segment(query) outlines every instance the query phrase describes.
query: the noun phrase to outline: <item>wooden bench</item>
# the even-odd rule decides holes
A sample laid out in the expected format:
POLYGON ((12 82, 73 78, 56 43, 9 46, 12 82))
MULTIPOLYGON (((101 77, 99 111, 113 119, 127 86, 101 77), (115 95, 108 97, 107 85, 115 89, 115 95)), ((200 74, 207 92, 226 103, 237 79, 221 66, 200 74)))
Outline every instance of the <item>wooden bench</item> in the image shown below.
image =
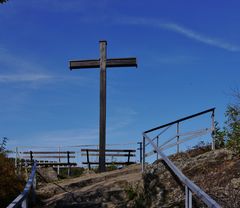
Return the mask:
POLYGON ((71 160, 69 159, 75 158, 75 152, 69 151, 64 151, 48 152, 44 151, 38 152, 29 151, 27 152, 20 152, 23 156, 20 158, 25 160, 24 161, 27 166, 31 166, 35 160, 36 162, 37 160, 37 166, 40 167, 49 167, 47 166, 57 167, 58 169, 58 175, 59 173, 59 168, 62 167, 67 167, 68 169, 68 174, 70 174, 70 168, 77 165, 77 163, 69 161, 71 160), (52 159, 50 160, 40 160, 42 159, 52 159), (61 161, 61 160, 65 160, 66 161, 61 161))
MULTIPOLYGON (((132 157, 135 157, 136 150, 128 149, 123 150, 117 149, 106 149, 105 152, 106 159, 108 157, 115 157, 119 158, 120 157, 124 157, 128 159, 125 161, 110 161, 112 162, 106 161, 106 163, 104 164, 109 165, 113 165, 111 164, 118 165, 126 165, 135 164, 135 162, 132 162, 130 161, 132 157)), ((91 165, 99 165, 99 162, 97 161, 90 161, 90 157, 93 156, 99 157, 99 149, 81 149, 81 156, 87 156, 87 161, 82 162, 82 164, 86 164, 88 165, 88 169, 91 169, 91 165)))

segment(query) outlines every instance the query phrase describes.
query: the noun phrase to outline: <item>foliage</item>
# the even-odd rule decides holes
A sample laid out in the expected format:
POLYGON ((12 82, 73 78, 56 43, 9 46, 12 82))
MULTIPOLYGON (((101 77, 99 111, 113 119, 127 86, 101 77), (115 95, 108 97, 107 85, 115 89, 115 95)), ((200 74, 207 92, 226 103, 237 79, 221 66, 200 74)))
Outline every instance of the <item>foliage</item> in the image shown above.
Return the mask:
POLYGON ((6 153, 8 152, 6 148, 7 140, 9 140, 5 137, 4 136, 0 145, 0 177, 0 200, 1 202, 0 207, 5 207, 23 190, 25 182, 22 178, 23 177, 15 175, 15 170, 14 161, 12 158, 8 158, 6 153))
POLYGON ((6 3, 8 0, 0 0, 0 4, 6 3))
POLYGON ((117 170, 118 168, 118 167, 114 162, 112 163, 106 167, 107 171, 117 170))
POLYGON ((58 177, 61 179, 69 178, 73 178, 78 177, 82 175, 84 171, 84 168, 80 167, 71 167, 70 177, 69 175, 68 177, 68 168, 61 168, 60 171, 60 175, 58 177))
POLYGON ((219 123, 217 122, 215 122, 215 146, 217 149, 224 148, 226 143, 226 132, 225 130, 221 130, 220 126, 219 128, 219 123))
POLYGON ((6 137, 4 137, 3 136, 2 141, 0 145, 0 153, 5 153, 6 150, 6 146, 8 138, 6 137))
POLYGON ((238 93, 235 93, 236 102, 235 104, 231 104, 227 106, 226 116, 227 118, 225 130, 227 138, 226 146, 232 150, 236 153, 240 154, 240 92, 236 92, 238 93))
POLYGON ((128 200, 133 202, 132 206, 130 207, 137 208, 145 208, 146 206, 146 198, 143 190, 138 186, 140 185, 135 186, 129 185, 125 190, 125 192, 128 198, 128 200))
POLYGON ((0 207, 5 207, 23 190, 25 182, 21 177, 16 175, 15 172, 14 161, 9 158, 7 158, 5 154, 1 153, 0 154, 0 167, 1 165, 0 172, 0 199, 1 203, 0 207))
POLYGON ((136 189, 132 186, 128 186, 125 190, 126 193, 129 200, 132 200, 137 197, 138 193, 137 195, 136 189))

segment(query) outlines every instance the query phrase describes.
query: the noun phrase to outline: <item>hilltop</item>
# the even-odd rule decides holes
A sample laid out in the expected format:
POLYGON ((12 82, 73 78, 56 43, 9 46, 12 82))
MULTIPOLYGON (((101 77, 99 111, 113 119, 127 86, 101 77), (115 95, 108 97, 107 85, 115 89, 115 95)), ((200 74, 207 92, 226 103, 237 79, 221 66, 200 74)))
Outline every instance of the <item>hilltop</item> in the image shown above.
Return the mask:
MULTIPOLYGON (((160 159, 153 164, 148 166, 146 172, 142 175, 140 165, 132 165, 122 169, 98 174, 86 174, 80 177, 72 179, 66 179, 53 183, 46 184, 38 190, 37 194, 42 203, 40 207, 107 207, 105 208, 119 207, 183 207, 184 201, 184 197, 183 192, 164 165, 160 159)), ((230 208, 240 207, 240 195, 239 191, 240 181, 240 158, 229 150, 223 149, 212 151, 208 151, 208 149, 200 149, 174 155, 170 157, 177 167, 181 169, 183 173, 198 185, 213 198, 223 207, 232 207, 230 208)), ((195 207, 203 206, 201 203, 195 200, 195 207)))

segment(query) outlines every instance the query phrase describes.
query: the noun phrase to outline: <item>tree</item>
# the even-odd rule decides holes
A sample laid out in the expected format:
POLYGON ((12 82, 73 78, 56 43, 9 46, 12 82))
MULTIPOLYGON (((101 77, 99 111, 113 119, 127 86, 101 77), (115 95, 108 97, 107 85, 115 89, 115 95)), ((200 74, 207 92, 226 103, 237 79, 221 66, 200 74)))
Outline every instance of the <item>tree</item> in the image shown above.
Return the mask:
POLYGON ((219 128, 219 124, 216 120, 215 125, 215 145, 217 149, 224 148, 226 143, 226 132, 225 130, 221 130, 220 126, 219 128))
POLYGON ((8 138, 7 137, 3 137, 2 140, 1 144, 0 145, 0 153, 4 153, 6 150, 6 146, 8 138))
POLYGON ((8 0, 0 0, 0 4, 6 3, 8 0))
POLYGON ((225 129, 227 138, 227 146, 235 152, 238 153, 240 153, 240 91, 235 91, 234 96, 236 98, 236 102, 233 104, 228 105, 226 113, 227 120, 225 129))

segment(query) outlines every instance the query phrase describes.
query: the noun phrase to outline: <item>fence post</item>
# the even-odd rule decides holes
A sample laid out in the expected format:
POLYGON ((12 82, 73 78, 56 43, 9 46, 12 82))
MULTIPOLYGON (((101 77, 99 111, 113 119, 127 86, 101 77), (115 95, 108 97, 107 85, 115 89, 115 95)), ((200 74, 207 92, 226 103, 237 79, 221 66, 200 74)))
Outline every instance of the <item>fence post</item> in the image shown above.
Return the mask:
POLYGON ((127 164, 129 165, 130 163, 130 159, 131 151, 129 149, 128 154, 128 160, 127 164))
POLYGON ((142 163, 142 172, 144 172, 145 166, 145 138, 143 135, 143 140, 142 145, 143 143, 142 152, 142 158, 143 156, 142 163))
POLYGON ((215 114, 214 109, 211 116, 212 122, 212 150, 215 150, 215 114))
POLYGON ((91 167, 91 166, 89 158, 89 151, 90 150, 86 149, 87 157, 88 168, 90 171, 91 167))
POLYGON ((68 170, 68 176, 70 176, 70 154, 68 150, 67 152, 67 156, 68 170))
POLYGON ((185 187, 185 208, 192 208, 192 193, 190 189, 186 186, 185 187))
POLYGON ((30 160, 32 166, 33 164, 33 153, 34 152, 30 151, 30 160))
MULTIPOLYGON (((59 155, 58 162, 60 163, 61 162, 60 155, 60 147, 59 145, 58 150, 59 154, 57 155, 59 155)), ((57 174, 60 175, 60 167, 58 163, 57 170, 57 174)))

